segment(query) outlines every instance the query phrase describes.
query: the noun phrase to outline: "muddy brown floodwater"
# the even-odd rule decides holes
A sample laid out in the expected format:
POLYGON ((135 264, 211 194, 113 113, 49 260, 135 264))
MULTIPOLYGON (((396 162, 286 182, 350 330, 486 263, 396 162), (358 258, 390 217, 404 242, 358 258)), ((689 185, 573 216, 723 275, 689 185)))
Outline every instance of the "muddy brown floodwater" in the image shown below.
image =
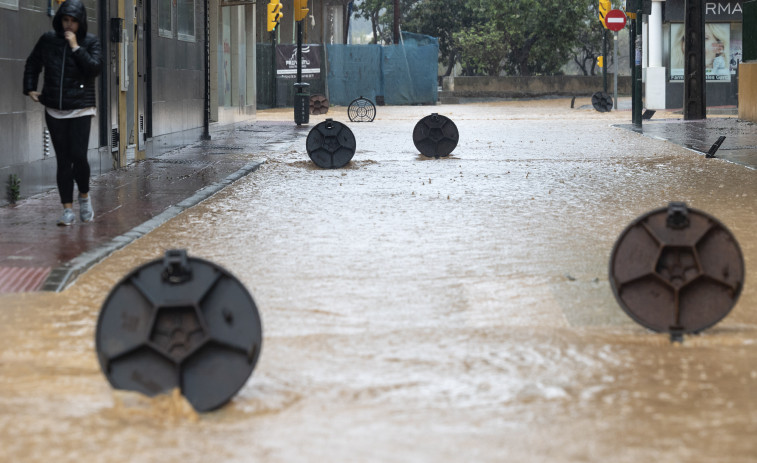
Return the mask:
MULTIPOLYGON (((298 130, 290 141, 248 156, 267 162, 254 172, 104 260, 61 293, 0 294, 0 462, 188 462, 192 461, 255 462, 339 461, 344 462, 505 462, 757 462, 757 291, 751 280, 757 260, 757 172, 611 126, 630 121, 630 112, 599 113, 569 108, 570 99, 428 107, 380 107, 374 123, 350 124, 359 145, 353 161, 343 170, 320 170, 310 162, 304 148, 307 130, 298 130), (111 288, 131 269, 161 256, 169 248, 180 248, 228 269, 251 291, 263 319, 264 348, 252 377, 228 405, 212 413, 196 414, 178 394, 152 398, 112 389, 100 371, 94 348, 94 330, 100 307, 111 288), (679 344, 632 323, 615 301, 606 274, 611 248, 621 232, 637 215, 679 200, 719 218, 739 240, 746 264, 746 286, 734 310, 718 325, 679 344), (449 159, 429 160, 418 154, 410 137, 416 121, 434 110, 456 122, 461 142, 449 159)), ((260 112, 259 119, 291 119, 289 112, 260 112)), ((331 108, 326 116, 349 123, 344 108, 331 108)))

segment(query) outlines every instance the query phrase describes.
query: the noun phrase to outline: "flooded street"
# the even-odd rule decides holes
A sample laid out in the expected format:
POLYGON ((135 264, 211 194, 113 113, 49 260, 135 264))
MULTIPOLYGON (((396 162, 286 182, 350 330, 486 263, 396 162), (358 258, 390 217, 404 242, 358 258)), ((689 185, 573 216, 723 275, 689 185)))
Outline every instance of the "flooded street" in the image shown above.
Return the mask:
MULTIPOLYGON (((757 171, 611 126, 630 122, 631 112, 600 113, 570 108, 570 99, 420 107, 379 107, 373 123, 349 123, 345 107, 317 117, 265 151, 245 153, 249 160, 266 160, 262 167, 102 261, 61 293, 0 294, 0 462, 182 462, 211 460, 222 462, 456 462, 460 461, 575 462, 756 462, 757 456, 757 288, 751 278, 757 266, 757 171), (174 248, 183 248, 232 272, 253 295, 263 321, 263 348, 257 367, 244 388, 223 409, 199 415, 178 395, 152 398, 112 389, 99 367, 93 341, 99 309, 111 289, 126 273, 174 248), (632 322, 615 300, 608 279, 609 254, 620 233, 635 217, 678 200, 718 218, 738 239, 746 265, 746 283, 735 309, 717 326, 677 344, 632 322), (357 152, 344 169, 322 170, 311 163, 304 146, 308 131, 327 116, 346 123, 357 137, 357 152), (415 122, 434 111, 453 119, 461 138, 450 158, 428 159, 418 153, 411 138, 415 122)), ((290 111, 261 111, 257 119, 291 121, 290 111)))

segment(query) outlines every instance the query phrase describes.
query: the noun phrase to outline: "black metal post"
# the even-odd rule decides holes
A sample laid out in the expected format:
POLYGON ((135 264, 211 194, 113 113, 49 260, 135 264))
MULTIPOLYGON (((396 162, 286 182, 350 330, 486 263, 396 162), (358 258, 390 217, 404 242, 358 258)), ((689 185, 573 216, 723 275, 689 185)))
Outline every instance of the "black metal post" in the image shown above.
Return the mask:
POLYGON ((604 28, 603 37, 603 71, 602 69, 603 77, 603 83, 604 93, 608 93, 608 87, 607 66, 609 65, 608 52, 608 43, 607 45, 608 30, 604 28))
POLYGON ((636 15, 636 19, 634 23, 635 31, 635 57, 634 88, 634 92, 632 114, 633 123, 636 128, 641 128, 642 124, 642 55, 643 51, 642 42, 643 38, 642 29, 642 10, 640 1, 636 15))
POLYGON ((272 51, 271 66, 271 92, 272 98, 271 100, 273 109, 277 106, 276 83, 277 66, 276 65, 276 29, 275 27, 271 34, 272 51))
POLYGON ((294 109, 295 123, 299 126, 309 122, 309 93, 307 89, 310 84, 302 82, 302 52, 303 32, 302 25, 303 19, 297 22, 297 81, 294 85, 295 90, 294 101, 294 109))
POLYGON ((695 120, 706 119, 706 88, 704 40, 705 30, 705 15, 704 0, 685 0, 684 53, 685 58, 684 69, 684 120, 695 120))
POLYGON ((204 33, 205 48, 204 59, 205 72, 204 107, 203 130, 201 138, 203 140, 210 140, 211 138, 209 131, 210 115, 210 78, 209 55, 210 51, 209 36, 209 24, 210 20, 208 12, 208 6, 209 0, 204 0, 204 7, 205 20, 204 33))
POLYGON ((297 83, 302 83, 302 44, 303 40, 302 21, 297 21, 297 83))
POLYGON ((629 43, 630 47, 629 52, 629 58, 631 75, 632 117, 632 121, 635 125, 634 115, 636 114, 635 108, 636 104, 636 88, 635 84, 636 78, 635 51, 636 53, 636 19, 631 16, 629 31, 629 43))

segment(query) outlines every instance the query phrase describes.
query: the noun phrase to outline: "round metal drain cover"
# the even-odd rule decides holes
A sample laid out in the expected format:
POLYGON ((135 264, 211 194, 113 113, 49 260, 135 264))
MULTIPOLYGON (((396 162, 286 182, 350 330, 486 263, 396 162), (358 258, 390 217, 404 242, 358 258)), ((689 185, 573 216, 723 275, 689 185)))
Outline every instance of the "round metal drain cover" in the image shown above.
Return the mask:
POLYGON ((595 110, 602 112, 610 112, 613 107, 613 100, 612 96, 606 93, 602 92, 595 92, 592 97, 592 104, 595 110))
POLYGON ((368 99, 361 97, 354 100, 348 105, 348 116, 351 122, 371 122, 375 119, 376 109, 374 104, 368 99))
POLYGON ((436 158, 448 156, 456 148, 459 138, 459 134, 456 125, 448 117, 434 113, 420 120, 416 125, 413 132, 413 140, 416 147, 420 153, 427 157, 432 157, 436 158))
POLYGON ((211 411, 227 403, 244 385, 252 373, 260 353, 262 341, 261 321, 254 301, 242 284, 224 269, 210 262, 196 258, 189 258, 184 250, 168 250, 164 257, 136 268, 112 289, 101 308, 96 330, 96 348, 101 368, 113 388, 136 391, 152 396, 179 388, 188 401, 199 412, 211 411))
POLYGON ((354 155, 356 148, 356 140, 351 130, 345 125, 332 119, 328 119, 316 125, 309 133, 306 142, 306 148, 309 156, 314 163, 320 167, 325 168, 340 168, 348 164, 354 155))
POLYGON ((309 106, 310 114, 314 115, 318 115, 327 114, 329 107, 329 100, 323 95, 318 94, 310 96, 310 104, 309 106))
POLYGON ((668 208, 654 210, 636 219, 622 232, 612 251, 609 269, 611 287, 620 306, 632 319, 651 330, 673 334, 698 333, 714 325, 726 316, 736 303, 743 286, 745 271, 743 256, 733 235, 718 220, 703 212, 689 208, 683 203, 671 203, 668 208))

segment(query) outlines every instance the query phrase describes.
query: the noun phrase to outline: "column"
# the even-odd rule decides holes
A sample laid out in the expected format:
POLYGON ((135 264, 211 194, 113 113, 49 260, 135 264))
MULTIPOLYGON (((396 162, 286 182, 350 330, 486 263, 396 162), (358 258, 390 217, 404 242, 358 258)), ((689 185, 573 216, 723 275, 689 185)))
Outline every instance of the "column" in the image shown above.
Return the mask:
POLYGON ((662 30, 662 2, 666 0, 653 0, 651 13, 648 18, 648 65, 646 73, 645 100, 645 107, 648 109, 665 109, 666 68, 662 65, 663 36, 662 30))
POLYGON ((245 18, 247 34, 246 35, 246 89, 247 95, 246 102, 245 114, 255 114, 256 110, 256 46, 256 37, 257 35, 255 17, 256 19, 256 3, 245 7, 246 20, 245 18))

